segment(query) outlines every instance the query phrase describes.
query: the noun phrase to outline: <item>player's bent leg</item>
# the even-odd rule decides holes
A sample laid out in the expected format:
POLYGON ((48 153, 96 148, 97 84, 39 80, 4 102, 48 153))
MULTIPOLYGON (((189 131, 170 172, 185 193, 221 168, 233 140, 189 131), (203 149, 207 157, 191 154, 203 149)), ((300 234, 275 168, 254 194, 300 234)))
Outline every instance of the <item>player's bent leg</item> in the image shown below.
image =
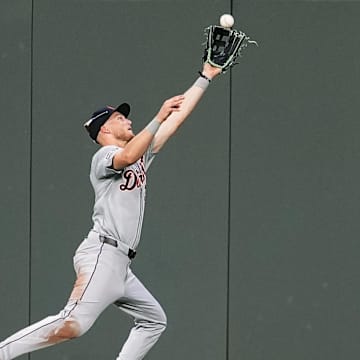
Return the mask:
POLYGON ((79 337, 87 332, 103 310, 108 304, 102 306, 102 304, 83 301, 70 300, 66 307, 58 315, 50 316, 19 331, 0 343, 0 360, 11 360, 23 354, 35 351, 41 349, 72 339, 79 337))
POLYGON ((0 360, 11 360, 23 354, 31 352, 51 346, 72 339, 79 337, 88 331, 105 306, 100 307, 96 304, 74 300, 70 300, 66 307, 58 315, 50 316, 19 331, 14 334, 0 343, 0 360))
POLYGON ((151 294, 129 269, 129 273, 126 282, 125 293, 124 297, 118 300, 115 305, 134 318, 134 326, 131 330, 128 338, 120 352, 117 360, 141 360, 155 344, 166 328, 167 322, 166 315, 161 306, 151 294))
MULTIPOLYGON (((113 254, 107 249, 103 251, 102 246, 100 248, 96 246, 85 255, 75 256, 77 263, 76 267, 78 276, 69 300, 66 306, 59 314, 48 317, 16 333, 0 343, 0 360, 10 360, 20 355, 44 348, 67 340, 76 338, 84 334, 92 325, 104 309, 110 304, 123 295, 124 287, 123 277, 114 279, 113 270, 108 264, 112 259, 113 254), (117 286, 113 285, 114 280, 117 286), (88 253, 91 251, 95 254, 88 253)), ((120 259, 117 263, 121 268, 124 274, 128 262, 120 259)))
POLYGON ((50 316, 19 331, 14 334, 0 343, 0 360, 9 360, 26 353, 47 347, 64 341, 68 339, 77 337, 81 335, 80 325, 64 310, 57 315, 50 316))

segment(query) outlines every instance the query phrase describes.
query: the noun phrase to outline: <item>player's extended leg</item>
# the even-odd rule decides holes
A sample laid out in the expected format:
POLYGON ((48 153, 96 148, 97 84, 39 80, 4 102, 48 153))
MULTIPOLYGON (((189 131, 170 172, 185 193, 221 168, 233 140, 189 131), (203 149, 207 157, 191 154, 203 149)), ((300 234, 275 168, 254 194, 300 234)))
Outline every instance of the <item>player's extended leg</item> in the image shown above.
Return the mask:
POLYGON ((135 323, 130 333, 128 338, 119 354, 117 360, 139 360, 143 358, 160 337, 161 333, 165 330, 167 321, 166 316, 161 306, 157 301, 145 287, 129 269, 125 285, 125 292, 122 298, 115 302, 115 305, 133 317, 135 323))
POLYGON ((47 347, 84 334, 92 325, 103 310, 124 294, 124 279, 129 263, 129 259, 111 246, 99 242, 98 239, 86 239, 81 245, 75 254, 74 261, 77 278, 69 300, 65 307, 59 314, 48 317, 16 333, 0 343, 0 360, 9 360, 23 354, 47 347))

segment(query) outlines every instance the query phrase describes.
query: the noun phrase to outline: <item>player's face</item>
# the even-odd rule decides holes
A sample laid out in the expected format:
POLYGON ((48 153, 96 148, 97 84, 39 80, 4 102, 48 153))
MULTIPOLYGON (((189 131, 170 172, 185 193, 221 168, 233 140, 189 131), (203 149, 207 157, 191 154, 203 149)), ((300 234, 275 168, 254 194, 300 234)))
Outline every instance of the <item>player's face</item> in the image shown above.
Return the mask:
POLYGON ((127 141, 131 140, 134 136, 134 134, 131 127, 132 121, 124 116, 124 115, 118 112, 114 112, 111 116, 107 121, 106 123, 107 127, 111 130, 112 134, 118 139, 127 141))

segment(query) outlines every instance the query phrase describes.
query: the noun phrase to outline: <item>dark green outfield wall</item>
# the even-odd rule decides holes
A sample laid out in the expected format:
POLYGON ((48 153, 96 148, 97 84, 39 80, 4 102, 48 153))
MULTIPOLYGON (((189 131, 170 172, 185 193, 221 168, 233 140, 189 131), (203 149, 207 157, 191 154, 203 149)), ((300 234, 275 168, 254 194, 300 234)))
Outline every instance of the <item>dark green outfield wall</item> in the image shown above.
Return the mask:
MULTIPOLYGON (((358 103, 360 40, 358 25, 360 2, 180 0, 176 1, 64 0, 2 0, 0 4, 1 156, 2 175, 0 179, 2 246, 0 256, 0 340, 31 322, 59 311, 66 301, 74 280, 71 257, 90 227, 93 196, 88 177, 90 158, 96 149, 81 126, 93 110, 105 104, 131 103, 133 126, 138 131, 151 119, 164 99, 183 91, 192 84, 201 65, 203 28, 217 22, 220 14, 233 11, 237 26, 259 41, 259 48, 251 47, 233 70, 215 80, 189 120, 158 157, 149 172, 148 205, 140 248, 132 269, 159 300, 167 312, 169 323, 167 331, 147 358, 181 360, 348 360, 360 357, 360 334, 359 245, 360 182, 359 109, 358 103)), ((127 335, 132 320, 110 307, 83 338, 30 355, 33 360, 114 359, 127 335)))

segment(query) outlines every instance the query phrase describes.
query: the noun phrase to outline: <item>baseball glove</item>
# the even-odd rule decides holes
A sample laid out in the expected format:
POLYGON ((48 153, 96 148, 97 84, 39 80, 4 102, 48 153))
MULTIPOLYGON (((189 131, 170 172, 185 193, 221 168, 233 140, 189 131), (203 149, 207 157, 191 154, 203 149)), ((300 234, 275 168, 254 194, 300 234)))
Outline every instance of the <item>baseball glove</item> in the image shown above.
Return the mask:
POLYGON ((236 64, 235 60, 240 55, 241 57, 241 51, 248 46, 248 44, 257 44, 256 41, 250 40, 250 38, 244 33, 235 29, 225 28, 221 26, 212 25, 205 29, 205 35, 207 38, 203 59, 204 62, 207 62, 213 66, 221 69, 223 73, 236 64))

